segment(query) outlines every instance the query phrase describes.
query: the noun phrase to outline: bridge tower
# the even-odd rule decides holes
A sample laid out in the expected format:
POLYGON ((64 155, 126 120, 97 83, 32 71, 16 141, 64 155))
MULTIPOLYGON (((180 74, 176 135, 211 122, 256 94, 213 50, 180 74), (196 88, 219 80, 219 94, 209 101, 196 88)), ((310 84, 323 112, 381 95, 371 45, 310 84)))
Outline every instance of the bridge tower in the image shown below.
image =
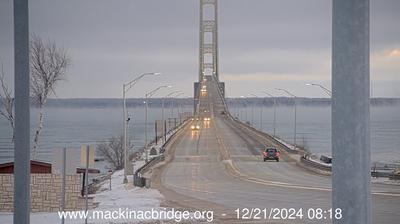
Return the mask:
POLYGON ((218 65, 218 0, 200 0, 200 12, 199 41, 199 82, 201 82, 205 76, 215 75, 218 81, 219 76, 218 65))
POLYGON ((211 79, 217 82, 221 93, 224 98, 225 96, 225 86, 223 82, 219 82, 218 49, 218 0, 199 0, 200 4, 199 17, 200 20, 199 25, 199 67, 198 82, 194 83, 194 109, 195 113, 200 93, 200 83, 203 83, 204 78, 211 79))

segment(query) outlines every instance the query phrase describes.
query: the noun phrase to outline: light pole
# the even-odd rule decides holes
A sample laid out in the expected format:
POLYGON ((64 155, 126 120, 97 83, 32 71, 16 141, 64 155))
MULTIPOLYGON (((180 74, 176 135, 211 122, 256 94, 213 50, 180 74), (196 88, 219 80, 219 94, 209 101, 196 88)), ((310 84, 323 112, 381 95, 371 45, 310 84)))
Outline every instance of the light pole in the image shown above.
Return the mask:
MULTIPOLYGON (((254 102, 252 102, 252 122, 254 126, 254 102)), ((260 125, 261 123, 260 129, 262 132, 262 108, 261 106, 260 115, 260 125)), ((258 96, 254 94, 253 94, 248 94, 251 96, 255 97, 257 100, 258 96)))
MULTIPOLYGON (((175 96, 171 96, 172 102, 172 109, 171 107, 172 111, 172 117, 174 117, 174 98, 182 95, 186 93, 183 92, 181 92, 177 93, 175 96)), ((178 117, 180 112, 179 111, 179 105, 178 108, 178 117)))
POLYGON ((297 129, 296 131, 297 125, 297 99, 296 95, 295 95, 291 93, 285 89, 280 88, 276 88, 276 90, 283 91, 289 95, 293 97, 294 97, 294 142, 293 147, 294 145, 293 149, 295 150, 297 148, 296 141, 297 129))
POLYGON ((263 91, 263 93, 273 98, 274 111, 273 122, 273 137, 277 136, 276 135, 275 131, 276 133, 276 98, 272 95, 265 91, 263 91))
POLYGON ((144 147, 145 153, 145 161, 147 164, 148 160, 148 152, 147 148, 148 140, 147 128, 148 118, 148 98, 152 96, 160 89, 165 88, 169 88, 173 86, 166 85, 162 85, 164 86, 160 86, 149 92, 145 94, 145 129, 145 143, 144 147))
POLYGON ((247 121, 247 106, 246 97, 245 96, 241 96, 242 100, 243 99, 245 106, 245 121, 246 119, 245 124, 247 121))
MULTIPOLYGON (((174 115, 174 99, 172 98, 177 97, 184 94, 181 90, 180 92, 178 92, 175 96, 171 96, 171 105, 172 103, 171 108, 171 116, 173 119, 174 115)), ((179 110, 178 113, 179 115, 179 110)))
POLYGON ((320 84, 312 83, 308 83, 305 85, 310 86, 317 86, 321 88, 327 95, 331 97, 332 95, 332 91, 320 84))
POLYGON ((239 120, 240 116, 240 107, 239 109, 240 102, 240 98, 232 98, 232 104, 234 105, 235 109, 236 116, 239 120))
MULTIPOLYGON (((161 126, 163 126, 162 131, 164 137, 166 133, 165 132, 165 126, 164 128, 165 122, 164 107, 164 103, 165 99, 173 95, 174 94, 180 93, 182 91, 178 90, 176 91, 170 92, 169 94, 165 95, 162 99, 162 121, 163 125, 161 126)), ((162 140, 163 138, 163 143, 165 143, 165 139, 163 136, 162 140)))
POLYGON ((130 166, 128 166, 129 160, 127 150, 127 123, 128 121, 126 109, 126 93, 141 79, 146 76, 156 75, 160 75, 162 73, 144 73, 128 82, 123 84, 123 122, 124 136, 123 141, 124 141, 123 145, 124 149, 124 178, 123 183, 127 183, 128 181, 127 177, 128 173, 128 169, 130 169, 130 166))

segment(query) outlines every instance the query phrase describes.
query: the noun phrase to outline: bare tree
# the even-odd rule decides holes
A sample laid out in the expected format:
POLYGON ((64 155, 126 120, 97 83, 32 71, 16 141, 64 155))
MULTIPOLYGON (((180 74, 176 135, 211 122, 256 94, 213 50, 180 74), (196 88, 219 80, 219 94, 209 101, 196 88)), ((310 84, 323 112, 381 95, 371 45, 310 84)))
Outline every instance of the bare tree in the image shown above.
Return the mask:
POLYGON ((13 98, 6 82, 3 67, 3 65, 2 65, 0 77, 1 90, 0 93, 0 115, 1 115, 8 120, 12 129, 12 142, 14 141, 15 133, 14 128, 15 130, 14 119, 14 98, 13 98))
MULTIPOLYGON (((116 170, 119 170, 124 168, 124 154, 123 143, 124 139, 122 135, 121 136, 115 137, 110 138, 107 143, 102 143, 97 145, 97 149, 100 155, 104 157, 106 161, 112 165, 116 170)), ((128 150, 132 149, 130 142, 128 145, 128 150)))
POLYGON ((56 46, 55 42, 50 42, 44 43, 41 38, 34 34, 31 36, 30 49, 30 75, 31 83, 30 81, 31 94, 35 104, 39 109, 39 119, 38 126, 35 132, 34 140, 33 153, 32 157, 35 158, 39 143, 39 139, 43 126, 44 108, 48 98, 51 94, 55 94, 55 88, 58 82, 64 80, 66 72, 70 62, 70 60, 65 50, 56 46))

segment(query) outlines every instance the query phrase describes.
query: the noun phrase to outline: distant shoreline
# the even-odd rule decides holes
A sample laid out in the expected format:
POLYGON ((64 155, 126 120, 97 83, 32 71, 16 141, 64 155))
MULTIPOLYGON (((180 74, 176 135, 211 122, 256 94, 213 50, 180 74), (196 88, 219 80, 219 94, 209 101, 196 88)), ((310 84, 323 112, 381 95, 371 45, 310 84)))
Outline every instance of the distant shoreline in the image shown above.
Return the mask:
MULTIPOLYGON (((121 107, 122 103, 122 99, 116 98, 52 98, 48 100, 47 107, 53 107, 90 108, 94 108, 121 107)), ((258 106, 263 105, 267 107, 273 106, 273 99, 268 97, 269 98, 227 98, 228 105, 240 106, 242 107, 249 106, 253 103, 258 106)), ((331 103, 331 99, 327 98, 310 98, 298 97, 297 100, 298 105, 309 106, 329 106, 331 103)), ((371 98, 371 106, 393 106, 400 105, 400 98, 371 98)), ((164 100, 165 106, 170 106, 173 101, 175 107, 180 106, 184 106, 189 107, 193 106, 193 98, 169 98, 164 100)), ((143 107, 144 98, 129 98, 126 102, 128 107, 143 107)), ((281 106, 290 106, 294 104, 294 99, 289 97, 277 97, 276 100, 277 104, 281 106)), ((152 107, 162 107, 162 98, 150 98, 148 104, 152 107)))

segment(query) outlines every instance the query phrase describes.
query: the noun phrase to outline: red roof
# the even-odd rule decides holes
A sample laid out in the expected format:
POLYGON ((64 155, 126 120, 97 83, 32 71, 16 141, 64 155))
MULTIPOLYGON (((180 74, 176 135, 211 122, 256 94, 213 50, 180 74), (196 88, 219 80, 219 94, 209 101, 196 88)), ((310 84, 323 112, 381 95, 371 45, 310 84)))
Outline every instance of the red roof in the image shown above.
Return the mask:
MULTIPOLYGON (((52 165, 49 163, 35 160, 31 160, 30 163, 31 167, 31 173, 51 173, 51 169, 52 165)), ((14 173, 14 162, 10 162, 6 163, 0 164, 0 173, 14 173)))

